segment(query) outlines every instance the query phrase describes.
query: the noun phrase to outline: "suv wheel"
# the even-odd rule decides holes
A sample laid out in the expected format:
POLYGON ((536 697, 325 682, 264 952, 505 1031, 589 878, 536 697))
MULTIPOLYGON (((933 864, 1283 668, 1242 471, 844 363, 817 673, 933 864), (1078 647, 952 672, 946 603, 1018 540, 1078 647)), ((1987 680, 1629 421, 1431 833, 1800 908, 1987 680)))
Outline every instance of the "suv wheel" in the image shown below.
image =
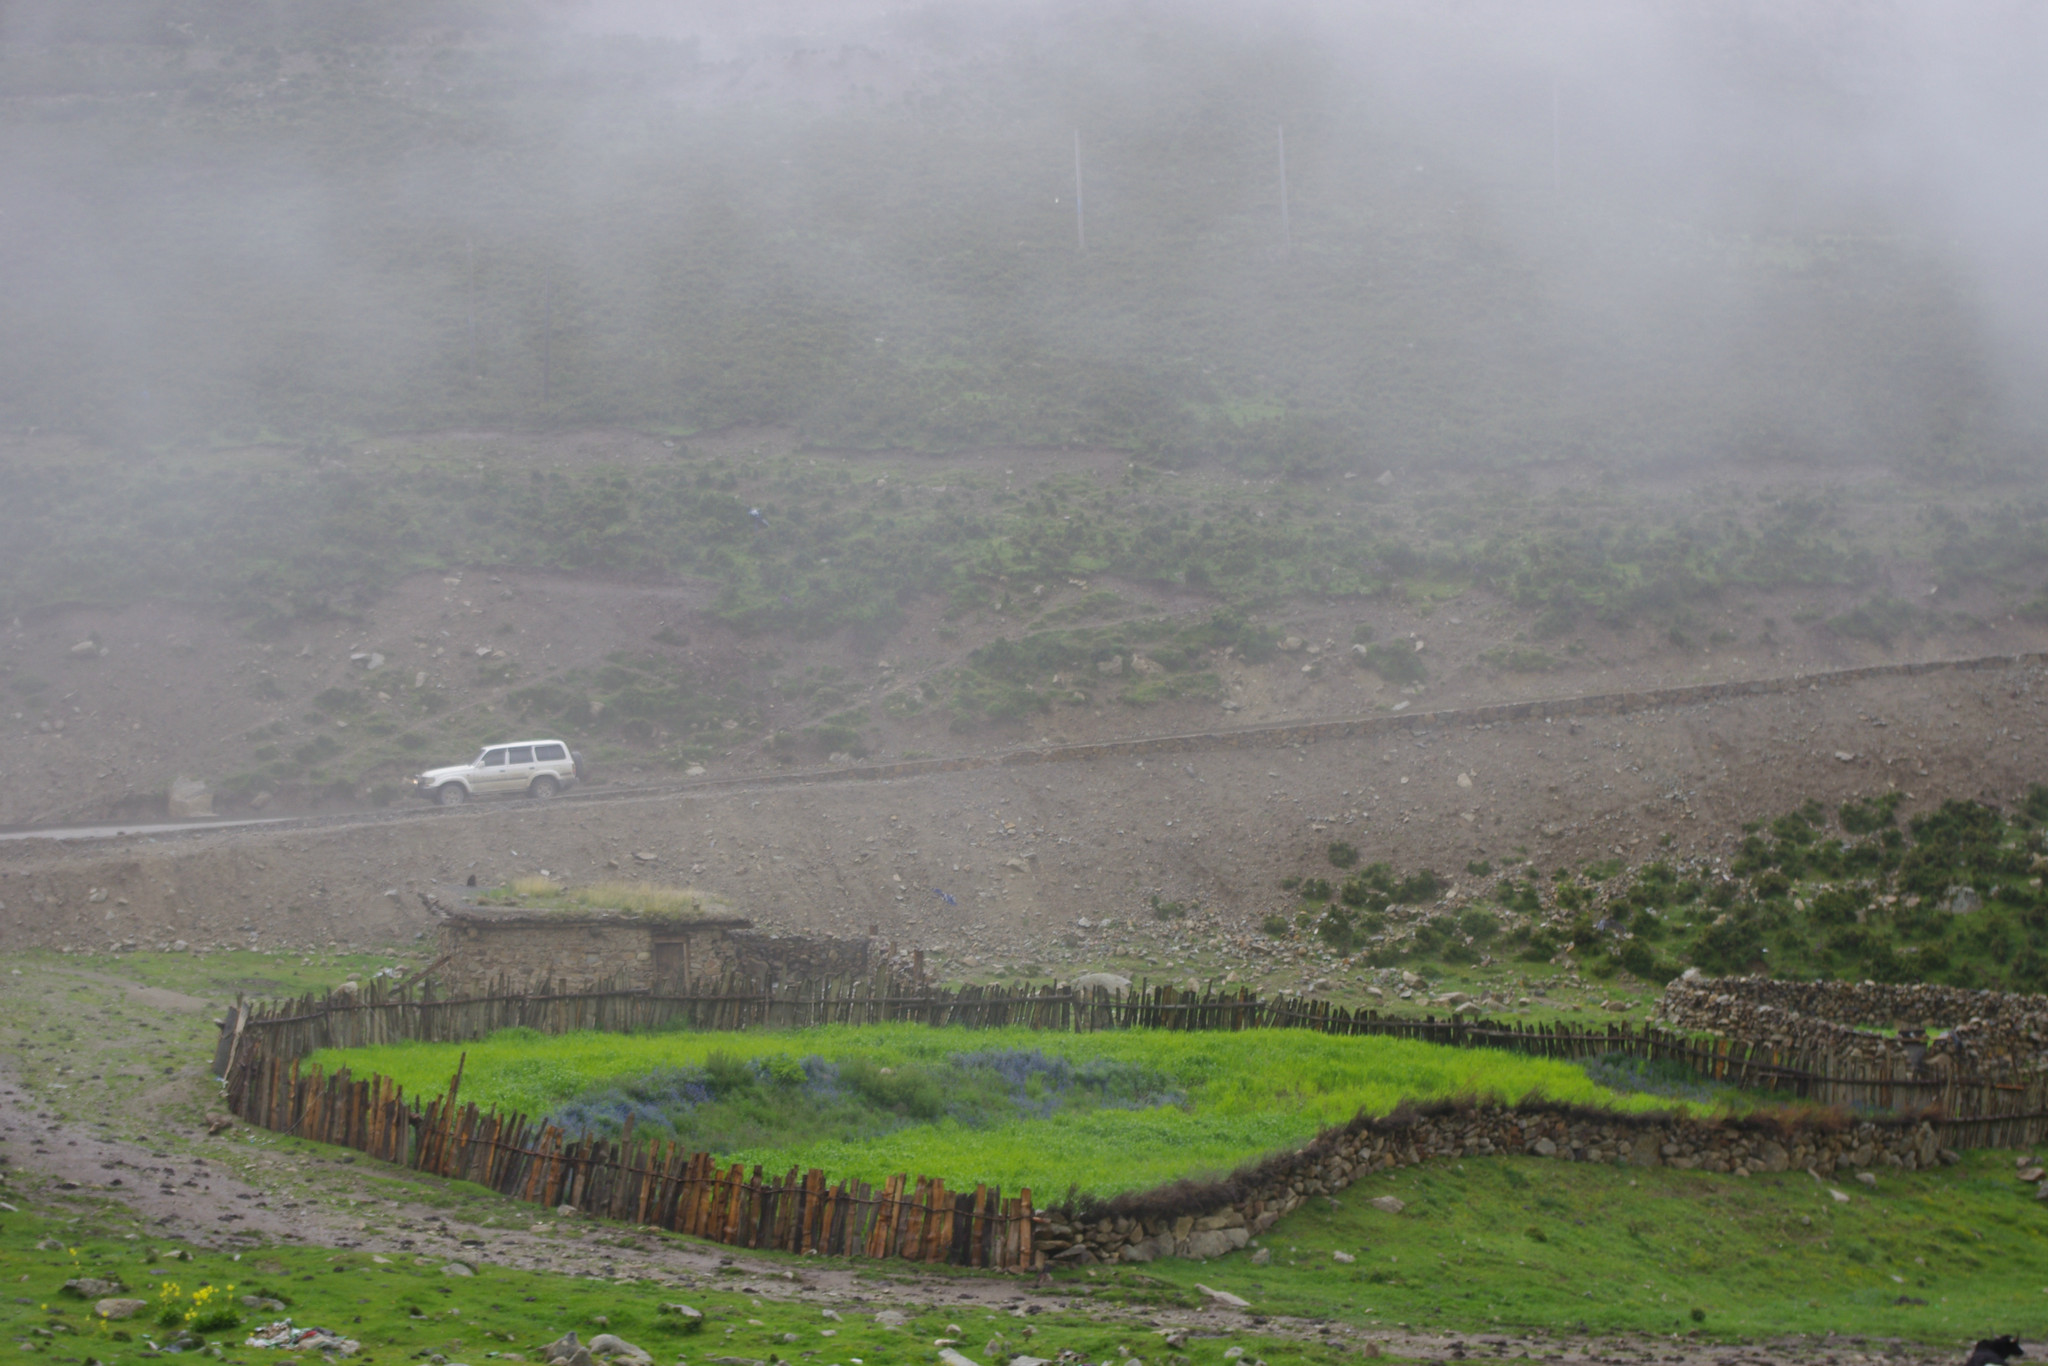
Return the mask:
POLYGON ((436 798, 439 805, 446 807, 458 806, 465 803, 469 795, 467 791, 460 783, 449 782, 437 789, 436 798))
POLYGON ((537 799, 546 799, 555 797, 559 789, 559 783, 553 776, 542 775, 535 778, 529 789, 530 795, 537 799))

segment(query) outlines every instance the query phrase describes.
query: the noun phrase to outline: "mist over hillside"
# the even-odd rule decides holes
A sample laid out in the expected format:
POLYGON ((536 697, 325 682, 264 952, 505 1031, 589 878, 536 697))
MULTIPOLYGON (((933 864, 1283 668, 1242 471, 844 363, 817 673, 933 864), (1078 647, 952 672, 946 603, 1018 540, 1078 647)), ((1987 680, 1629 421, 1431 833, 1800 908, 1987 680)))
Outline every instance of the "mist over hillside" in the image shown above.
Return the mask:
POLYGON ((789 423, 817 446, 1115 445, 1173 463, 1222 458, 1271 472, 1588 459, 1605 466, 1878 463, 1923 472, 2031 466, 2043 428, 2030 380, 2044 356, 2039 188, 2026 169, 2044 98, 2024 63, 2048 19, 2021 6, 1913 7, 1080 4, 1025 0, 882 6, 120 3, 14 4, 0 26, 0 426, 65 431, 138 450, 207 440, 318 439, 449 426, 627 424, 673 431, 789 423))

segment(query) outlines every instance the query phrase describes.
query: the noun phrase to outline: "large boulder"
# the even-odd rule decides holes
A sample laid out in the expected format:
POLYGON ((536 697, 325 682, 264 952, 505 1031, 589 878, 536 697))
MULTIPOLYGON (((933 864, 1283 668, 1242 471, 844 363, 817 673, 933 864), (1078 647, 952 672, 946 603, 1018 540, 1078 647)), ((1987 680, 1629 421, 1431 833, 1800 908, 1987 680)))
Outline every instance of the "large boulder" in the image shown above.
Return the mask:
POLYGON ((611 1333, 601 1333, 592 1339, 588 1345, 591 1355, 622 1359, 643 1366, 650 1366, 653 1359, 645 1350, 611 1333))
POLYGON ((555 1366, 594 1366, 590 1348, 579 1342, 577 1334, 573 1330, 541 1349, 543 1360, 555 1366))
POLYGON ((203 780, 179 774, 171 783, 167 798, 167 815, 174 819, 213 817, 212 794, 203 780))
POLYGON ((1127 991, 1131 985, 1131 979, 1114 973, 1106 972, 1091 972, 1076 978, 1071 984, 1074 989, 1084 991, 1100 988, 1115 992, 1127 991))

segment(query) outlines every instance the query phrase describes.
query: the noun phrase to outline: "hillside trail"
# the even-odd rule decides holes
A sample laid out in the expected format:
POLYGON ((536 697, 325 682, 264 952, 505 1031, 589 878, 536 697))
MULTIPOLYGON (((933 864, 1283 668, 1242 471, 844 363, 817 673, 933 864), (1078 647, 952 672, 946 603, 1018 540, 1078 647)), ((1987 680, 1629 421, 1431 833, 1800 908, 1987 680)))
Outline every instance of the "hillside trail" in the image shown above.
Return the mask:
MULTIPOLYGON (((401 1170, 327 1149, 305 1156, 253 1152, 238 1124, 216 1134, 168 1132, 159 1146, 113 1138, 88 1123, 58 1118, 5 1068, 0 1068, 0 1135, 14 1180, 13 1197, 33 1211, 38 1189, 84 1193, 120 1205, 162 1239, 244 1254, 284 1242, 389 1256, 464 1262, 611 1281, 625 1294, 717 1290, 862 1313, 917 1304, 935 1311, 1032 1313, 1065 1310, 1149 1332, 1224 1337, 1248 1331, 1349 1347, 1363 1355, 1422 1361, 1537 1360, 1579 1366, 1939 1366, 1958 1355, 1922 1344, 1838 1336, 1738 1344, 1636 1334, 1607 1336, 1487 1331, 1440 1334, 1374 1330, 1225 1308, 1137 1308, 1093 1302, 1084 1271, 1063 1273, 1049 1284, 1025 1276, 951 1275, 897 1262, 856 1263, 755 1258, 734 1249, 493 1200, 489 1219, 511 1217, 523 1228, 475 1221, 477 1206, 454 1217, 430 1204, 379 1197, 369 1184, 401 1170)), ((1224 1262, 1212 1277, 1227 1286, 1234 1268, 1224 1262)))

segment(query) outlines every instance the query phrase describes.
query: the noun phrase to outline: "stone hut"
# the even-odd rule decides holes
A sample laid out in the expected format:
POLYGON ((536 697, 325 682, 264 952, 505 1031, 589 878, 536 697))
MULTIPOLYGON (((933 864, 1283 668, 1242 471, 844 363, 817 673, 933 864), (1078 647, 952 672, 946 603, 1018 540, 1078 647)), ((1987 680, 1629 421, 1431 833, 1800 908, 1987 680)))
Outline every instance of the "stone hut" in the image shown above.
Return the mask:
POLYGON ((519 991, 549 982, 555 991, 582 991, 605 987, 672 992, 709 985, 736 974, 759 982, 866 976, 870 962, 870 941, 753 934, 750 921, 712 903, 695 913, 669 914, 587 908, 561 909, 467 905, 446 914, 439 924, 439 960, 431 974, 454 994, 475 994, 502 982, 519 991))

